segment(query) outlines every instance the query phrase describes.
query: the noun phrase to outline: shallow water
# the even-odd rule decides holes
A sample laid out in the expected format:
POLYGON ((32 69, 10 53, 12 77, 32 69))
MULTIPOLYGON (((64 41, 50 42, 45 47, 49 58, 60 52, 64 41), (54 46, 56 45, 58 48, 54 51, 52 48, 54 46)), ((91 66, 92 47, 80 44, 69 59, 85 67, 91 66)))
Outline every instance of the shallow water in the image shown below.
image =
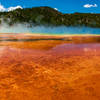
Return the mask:
POLYGON ((30 27, 30 33, 34 33, 32 34, 37 33, 38 35, 38 33, 52 35, 69 35, 80 34, 78 35, 85 34, 94 34, 99 35, 100 33, 100 28, 96 28, 82 27, 67 27, 63 26, 57 27, 51 27, 37 26, 38 27, 34 27, 31 29, 30 27))

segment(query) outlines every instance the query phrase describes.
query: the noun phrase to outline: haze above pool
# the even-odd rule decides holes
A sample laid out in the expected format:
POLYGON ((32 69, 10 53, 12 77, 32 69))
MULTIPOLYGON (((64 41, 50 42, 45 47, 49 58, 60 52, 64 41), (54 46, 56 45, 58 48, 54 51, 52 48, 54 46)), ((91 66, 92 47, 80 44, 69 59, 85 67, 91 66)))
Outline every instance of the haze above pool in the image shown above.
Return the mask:
POLYGON ((33 33, 37 34, 35 33, 40 34, 41 33, 42 34, 57 35, 64 35, 71 34, 69 35, 73 34, 71 35, 76 34, 98 34, 99 36, 100 32, 100 28, 96 28, 82 27, 69 27, 63 26, 55 27, 53 26, 49 27, 41 26, 37 26, 29 27, 29 24, 16 24, 12 26, 9 26, 5 24, 2 24, 0 27, 0 33, 31 33, 35 34, 33 33))

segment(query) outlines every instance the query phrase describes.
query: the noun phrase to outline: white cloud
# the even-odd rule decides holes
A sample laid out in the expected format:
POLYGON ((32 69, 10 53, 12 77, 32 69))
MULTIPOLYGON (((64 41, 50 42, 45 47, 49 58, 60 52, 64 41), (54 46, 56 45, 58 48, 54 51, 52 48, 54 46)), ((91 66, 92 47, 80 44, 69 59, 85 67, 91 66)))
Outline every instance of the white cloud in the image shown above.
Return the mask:
POLYGON ((12 11, 20 8, 20 9, 24 9, 20 6, 15 6, 17 7, 10 7, 6 10, 8 11, 12 11))
POLYGON ((55 8, 53 9, 57 10, 59 9, 55 8))
POLYGON ((6 11, 6 8, 2 5, 0 3, 0 12, 2 12, 6 11))
POLYGON ((86 4, 82 6, 85 8, 89 8, 94 7, 98 7, 98 5, 96 4, 86 4))
POLYGON ((15 10, 21 8, 19 9, 24 9, 20 6, 18 6, 6 8, 2 5, 0 3, 0 12, 9 11, 7 12, 15 10))

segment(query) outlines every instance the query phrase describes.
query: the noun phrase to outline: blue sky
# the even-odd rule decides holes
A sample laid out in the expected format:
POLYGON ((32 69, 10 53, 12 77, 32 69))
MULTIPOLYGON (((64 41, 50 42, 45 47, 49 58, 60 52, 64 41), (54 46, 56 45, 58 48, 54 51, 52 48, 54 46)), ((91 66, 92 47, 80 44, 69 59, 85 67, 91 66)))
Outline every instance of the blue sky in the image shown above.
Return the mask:
POLYGON ((92 13, 100 13, 100 0, 0 0, 2 6, 5 8, 20 6, 24 8, 27 8, 41 6, 49 6, 53 8, 57 8, 60 12, 67 13, 81 12, 92 13))

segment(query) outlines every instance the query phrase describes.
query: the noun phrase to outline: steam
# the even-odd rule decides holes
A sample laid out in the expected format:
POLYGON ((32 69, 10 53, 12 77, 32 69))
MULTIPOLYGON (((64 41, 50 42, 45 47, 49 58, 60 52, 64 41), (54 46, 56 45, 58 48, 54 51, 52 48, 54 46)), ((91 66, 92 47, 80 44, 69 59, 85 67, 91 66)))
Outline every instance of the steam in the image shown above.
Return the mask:
POLYGON ((32 29, 28 27, 28 24, 23 24, 17 23, 19 24, 15 24, 12 26, 7 25, 9 24, 3 23, 0 25, 0 33, 31 33, 30 29, 31 30, 32 29))
POLYGON ((32 25, 34 26, 30 27, 30 24, 26 23, 18 23, 14 24, 11 26, 9 26, 6 22, 2 21, 2 23, 0 25, 0 33, 30 33, 35 34, 33 33, 37 34, 35 33, 40 34, 41 33, 42 34, 46 34, 53 35, 58 34, 59 35, 74 34, 99 34, 100 33, 100 29, 99 28, 95 28, 83 27, 73 27, 59 26, 58 27, 52 26, 44 26, 42 25, 38 26, 32 25))

